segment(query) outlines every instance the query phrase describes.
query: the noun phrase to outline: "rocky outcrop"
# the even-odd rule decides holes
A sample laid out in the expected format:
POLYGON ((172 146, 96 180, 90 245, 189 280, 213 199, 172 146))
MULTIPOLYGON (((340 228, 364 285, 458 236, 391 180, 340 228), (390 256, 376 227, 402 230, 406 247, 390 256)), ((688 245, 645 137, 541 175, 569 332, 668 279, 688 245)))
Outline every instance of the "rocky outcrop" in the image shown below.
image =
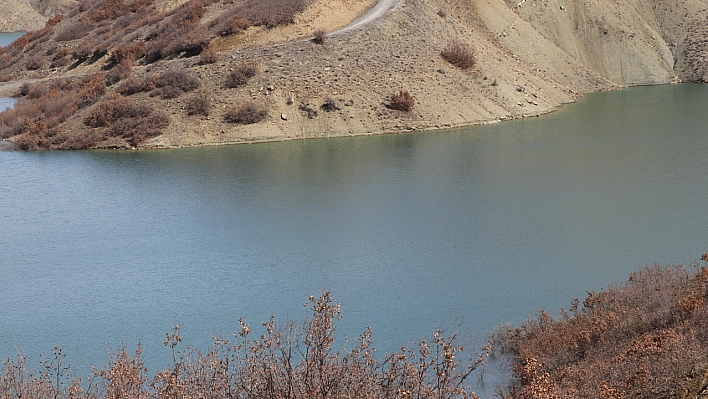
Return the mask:
POLYGON ((30 31, 40 29, 44 26, 47 20, 57 14, 66 12, 77 4, 78 0, 0 0, 0 32, 30 31))

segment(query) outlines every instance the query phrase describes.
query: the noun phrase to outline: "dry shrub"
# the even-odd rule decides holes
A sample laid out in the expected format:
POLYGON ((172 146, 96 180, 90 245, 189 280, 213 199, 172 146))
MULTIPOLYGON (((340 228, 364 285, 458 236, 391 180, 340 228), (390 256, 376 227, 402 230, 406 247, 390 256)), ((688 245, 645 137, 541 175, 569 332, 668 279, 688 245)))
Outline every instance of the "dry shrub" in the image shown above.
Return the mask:
POLYGON ((60 58, 52 61, 50 65, 51 68, 61 68, 66 66, 70 64, 71 61, 67 58, 66 57, 64 58, 60 58))
POLYGON ((441 53, 442 57, 451 64, 461 69, 466 70, 473 69, 476 65, 476 59, 473 50, 467 45, 456 40, 449 43, 441 53))
POLYGON ((198 54, 204 46, 208 45, 210 38, 207 28, 201 25, 200 21, 206 11, 205 2, 201 0, 191 0, 174 9, 146 38, 148 42, 145 52, 146 62, 152 62, 178 55, 184 52, 198 54))
POLYGON ((139 93, 153 90, 155 87, 154 81, 151 79, 145 79, 133 77, 130 77, 118 86, 115 91, 121 95, 128 96, 139 93))
POLYGON ((187 100, 185 109, 189 115, 197 115, 208 116, 212 105, 210 98, 203 92, 201 91, 193 95, 187 100))
POLYGON ((200 58, 199 63, 201 65, 212 64, 218 62, 219 56, 215 49, 210 45, 209 45, 204 48, 200 54, 200 58))
POLYGON ((312 39, 315 44, 320 44, 320 45, 324 44, 327 38, 327 34, 326 30, 322 29, 318 29, 314 31, 313 35, 313 39, 312 39))
POLYGON ((55 35, 55 41, 60 42, 67 41, 71 41, 86 37, 94 28, 95 24, 91 22, 85 21, 81 21, 77 22, 73 22, 60 31, 55 35))
POLYGON ((94 128, 100 128, 107 127, 106 134, 110 136, 123 138, 133 146, 136 146, 147 139, 161 135, 163 129, 170 125, 170 118, 161 112, 156 112, 153 107, 148 104, 137 104, 128 98, 119 96, 111 96, 96 105, 84 120, 84 125, 94 128))
POLYGON ((106 76, 106 84, 109 86, 113 85, 124 79, 128 78, 131 74, 132 70, 132 61, 129 59, 122 62, 108 72, 106 76))
POLYGON ((268 28, 272 28, 281 25, 289 24, 294 22, 294 17, 299 13, 305 10, 308 4, 308 0, 244 0, 237 8, 237 12, 247 21, 256 26, 264 26, 268 28))
POLYGON ((118 351, 110 353, 105 368, 95 368, 84 385, 78 377, 69 375, 60 349, 55 349, 54 358, 44 362, 46 372, 37 372, 27 366, 25 357, 18 355, 17 360, 7 359, 0 375, 0 396, 7 397, 68 399, 165 398, 289 398, 296 399, 323 398, 356 398, 379 399, 402 398, 433 399, 478 398, 464 385, 466 380, 481 363, 487 348, 477 357, 465 362, 460 361, 462 348, 456 343, 457 331, 446 332, 438 330, 430 340, 423 340, 376 360, 371 328, 338 350, 336 343, 336 325, 341 316, 341 305, 332 302, 330 292, 324 292, 319 297, 309 296, 311 315, 299 324, 294 321, 279 323, 272 317, 261 325, 261 331, 254 333, 249 325, 240 319, 237 331, 230 337, 216 337, 206 353, 190 347, 183 349, 179 325, 166 334, 164 345, 173 358, 166 368, 156 371, 151 379, 144 363, 140 344, 132 355, 123 344, 118 351))
POLYGON ((327 112, 330 112, 341 109, 337 106, 337 103, 335 99, 329 96, 327 98, 326 96, 324 103, 319 107, 323 110, 327 112))
POLYGON ((392 94, 390 102, 389 107, 393 109, 407 112, 411 111, 414 107, 415 103, 414 97, 406 90, 402 90, 392 94))
POLYGON ((253 77, 257 74, 258 66, 255 61, 246 61, 241 63, 232 71, 231 71, 227 77, 226 84, 226 88, 235 88, 243 86, 253 77))
POLYGON ((71 54, 71 52, 70 48, 66 47, 63 47, 54 54, 53 60, 59 60, 57 59, 63 58, 71 54))
POLYGON ((708 312, 704 299, 708 293, 708 270, 705 266, 692 272, 680 266, 666 268, 657 266, 633 273, 626 284, 599 292, 589 292, 584 301, 574 300, 569 311, 562 311, 560 318, 556 320, 544 312, 515 329, 507 328, 499 332, 502 348, 517 356, 516 379, 510 390, 510 399, 539 397, 552 391, 557 398, 594 398, 611 397, 632 398, 669 397, 687 388, 691 398, 699 392, 691 392, 690 381, 705 374, 705 355, 708 351, 708 326, 705 322, 708 312))
POLYGON ((32 57, 26 60, 25 67, 28 70, 37 70, 42 68, 43 64, 42 60, 38 57, 32 57))
POLYGON ((145 46, 145 42, 138 42, 128 46, 119 46, 114 49, 111 53, 109 61, 114 64, 119 64, 125 61, 135 61, 141 55, 143 51, 145 46))
POLYGON ((201 86, 201 81, 197 78, 190 75, 186 72, 179 70, 175 71, 167 71, 161 74, 155 81, 156 90, 150 96, 159 96, 164 99, 169 99, 178 97, 183 93, 195 90, 201 86))
POLYGON ((21 149, 35 149, 59 147, 66 136, 59 135, 59 125, 82 109, 96 102, 105 92, 105 74, 95 74, 85 77, 79 81, 70 79, 58 79, 47 83, 25 84, 20 89, 20 98, 13 109, 0 113, 0 138, 14 138, 21 149))
POLYGON ((6 74, 8 75, 0 75, 0 82, 8 82, 12 80, 13 79, 12 75, 6 74))
POLYGON ((248 102, 237 107, 233 107, 228 110, 224 116, 224 120, 229 123, 238 124, 250 124, 257 123, 265 119, 268 115, 268 110, 264 106, 256 104, 252 102, 248 102))

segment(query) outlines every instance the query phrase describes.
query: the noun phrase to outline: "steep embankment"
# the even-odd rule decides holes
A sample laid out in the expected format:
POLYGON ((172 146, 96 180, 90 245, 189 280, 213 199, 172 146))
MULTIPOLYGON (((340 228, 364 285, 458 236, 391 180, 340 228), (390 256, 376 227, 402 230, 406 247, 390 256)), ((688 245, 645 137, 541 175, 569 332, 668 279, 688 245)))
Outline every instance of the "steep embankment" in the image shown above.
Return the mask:
POLYGON ((57 14, 66 12, 78 4, 78 0, 0 0, 0 32, 30 31, 40 29, 44 26, 47 20, 57 14))
MULTIPOLYGON (((146 148, 206 145, 371 134, 461 126, 544 114, 584 93, 634 85, 708 80, 704 57, 708 52, 706 0, 586 0, 581 2, 557 0, 404 0, 383 18, 365 27, 327 38, 322 45, 306 40, 318 27, 330 32, 348 23, 372 6, 373 0, 318 0, 294 17, 293 23, 274 27, 254 26, 235 34, 216 36, 210 46, 219 52, 219 60, 209 65, 186 53, 154 62, 138 56, 131 76, 151 81, 165 71, 183 70, 200 80, 201 91, 211 105, 208 116, 190 115, 186 106, 189 98, 158 99, 154 93, 140 92, 129 95, 132 102, 152 104, 165 111, 171 125, 159 136, 138 143, 146 148), (441 58, 441 51, 454 40, 475 50, 476 66, 470 70, 459 69, 441 58), (267 118, 255 124, 227 123, 227 110, 250 101, 267 110, 267 118), (258 63, 257 73, 242 85, 227 89, 226 78, 251 60, 258 63), (388 107, 392 94, 405 89, 413 95, 417 105, 408 113, 388 107)), ((25 46, 19 59, 0 72, 16 80, 85 75, 112 68, 110 47, 88 58, 71 60, 73 64, 47 68, 63 47, 74 53, 88 41, 83 38, 25 46), (47 58, 39 69, 26 68, 28 58, 47 58)), ((98 138, 93 147, 121 147, 129 144, 117 139, 103 140, 100 129, 86 127, 86 117, 94 107, 88 107, 62 121, 57 137, 93 134, 98 138)), ((210 4, 200 22, 203 27, 212 26, 217 15, 239 1, 210 4)), ((121 44, 155 41, 146 27, 131 33, 121 44)), ((54 38, 70 24, 76 24, 83 18, 81 13, 60 23, 44 35, 54 38)), ((185 1, 162 0, 158 5, 165 11, 185 1)), ((49 148, 61 148, 61 144, 49 144, 49 148)), ((95 29, 108 29, 104 22, 95 29)))

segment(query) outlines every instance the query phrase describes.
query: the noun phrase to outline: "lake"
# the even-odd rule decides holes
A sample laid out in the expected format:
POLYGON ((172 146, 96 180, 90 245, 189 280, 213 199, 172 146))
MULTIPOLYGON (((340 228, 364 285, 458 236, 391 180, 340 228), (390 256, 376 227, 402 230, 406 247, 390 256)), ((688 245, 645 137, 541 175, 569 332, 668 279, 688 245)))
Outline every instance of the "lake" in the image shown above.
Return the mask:
POLYGON ((541 308, 555 313, 586 292, 626 281, 629 273, 650 264, 695 262, 708 248, 708 112, 708 85, 668 85, 594 94, 543 117, 461 129, 407 134, 160 151, 0 152, 0 333, 0 355, 7 358, 20 349, 34 364, 56 344, 64 348, 68 361, 83 376, 95 365, 105 365, 107 349, 141 342, 150 371, 166 366, 170 351, 161 345, 173 322, 182 324, 184 344, 206 349, 212 334, 232 332, 241 316, 255 329, 270 316, 302 318, 307 295, 331 289, 335 301, 343 302, 339 336, 355 336, 371 325, 379 352, 389 351, 459 322, 465 343, 479 342, 500 323, 518 324, 541 308))
POLYGON ((22 36, 26 32, 0 32, 0 47, 6 46, 7 45, 11 43, 18 38, 22 36))

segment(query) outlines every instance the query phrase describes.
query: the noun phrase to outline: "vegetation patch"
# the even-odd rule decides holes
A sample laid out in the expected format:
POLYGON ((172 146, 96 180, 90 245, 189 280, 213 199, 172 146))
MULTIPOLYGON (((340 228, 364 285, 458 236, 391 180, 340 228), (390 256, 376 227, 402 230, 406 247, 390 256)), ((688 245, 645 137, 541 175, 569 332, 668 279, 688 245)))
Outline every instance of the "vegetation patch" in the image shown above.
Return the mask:
POLYGON ((252 102, 248 102, 239 106, 230 108, 225 114, 224 119, 226 122, 236 124, 251 124, 260 122, 268 116, 268 111, 266 107, 252 102))
POLYGON ((708 304, 705 300, 708 296, 708 268, 662 267, 656 266, 633 273, 626 284, 599 292, 589 292, 582 304, 578 299, 574 299, 569 310, 563 310, 556 320, 544 311, 518 328, 504 328, 499 331, 499 339, 503 349, 513 354, 518 360, 514 368, 515 380, 504 397, 509 399, 526 398, 640 398, 695 397, 705 388, 701 382, 707 374, 708 332, 708 304))
POLYGON ((392 94, 390 100, 389 107, 392 109, 408 112, 414 108, 415 104, 415 100, 413 96, 406 90, 402 90, 392 94))
POLYGON ((237 66, 233 71, 231 71, 227 77, 225 86, 228 88, 235 88, 240 87, 246 85, 249 80, 257 74, 258 69, 258 65, 256 61, 244 61, 237 66))
POLYGON ((448 44, 441 53, 441 56, 449 63, 463 70, 470 70, 476 66, 476 59, 473 50, 467 45, 461 42, 455 40, 448 44))
POLYGON ((22 355, 5 361, 0 376, 0 396, 65 399, 154 398, 290 398, 294 399, 317 398, 408 398, 429 399, 478 398, 464 383, 482 362, 489 348, 467 361, 460 360, 463 348, 457 344, 457 331, 436 331, 430 340, 423 339, 415 345, 404 346, 399 351, 376 358, 371 329, 367 328, 358 338, 350 341, 346 347, 336 344, 336 323, 341 317, 341 305, 332 302, 331 295, 327 291, 318 297, 308 297, 312 314, 301 323, 291 321, 279 323, 272 317, 255 332, 241 318, 234 335, 215 337, 211 347, 204 352, 191 347, 183 348, 179 325, 166 334, 164 345, 172 355, 170 365, 149 375, 144 362, 140 345, 131 353, 123 346, 117 351, 109 353, 107 364, 94 370, 83 384, 81 378, 71 375, 62 350, 55 347, 52 357, 43 361, 39 372, 31 368, 22 355))

